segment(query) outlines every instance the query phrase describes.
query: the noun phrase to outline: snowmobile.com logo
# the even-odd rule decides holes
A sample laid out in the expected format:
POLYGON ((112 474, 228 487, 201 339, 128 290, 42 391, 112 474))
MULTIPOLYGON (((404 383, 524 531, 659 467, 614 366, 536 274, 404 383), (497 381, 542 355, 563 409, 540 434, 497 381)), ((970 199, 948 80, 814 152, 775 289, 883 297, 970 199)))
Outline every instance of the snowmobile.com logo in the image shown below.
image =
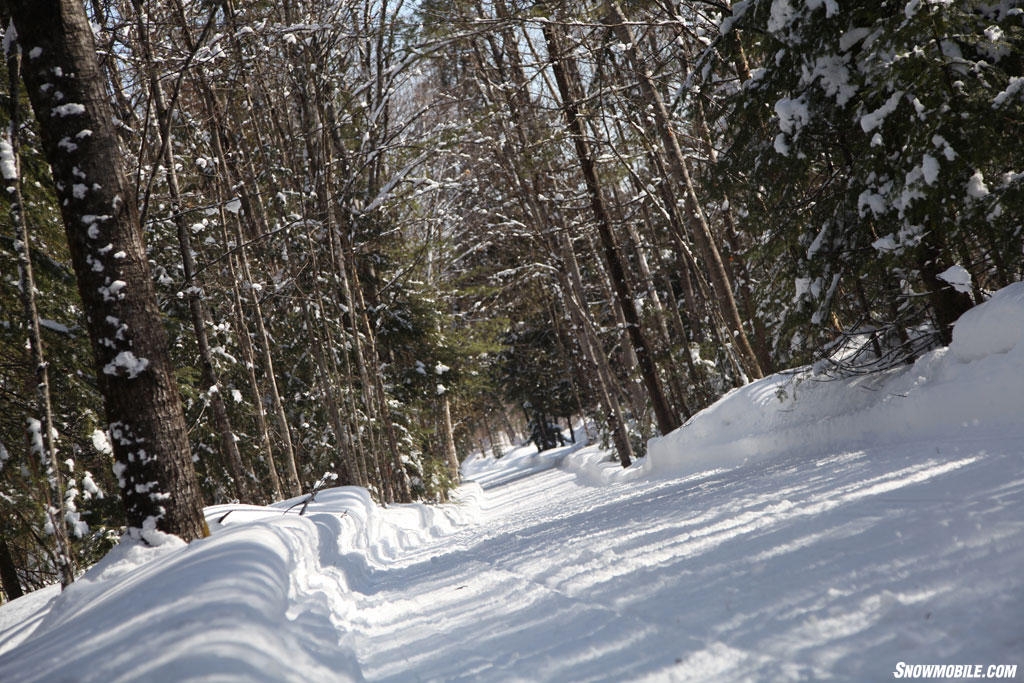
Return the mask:
POLYGON ((1016 677, 1018 665, 991 665, 975 664, 971 665, 935 664, 908 664, 904 662, 898 662, 892 676, 897 679, 1012 679, 1016 677))

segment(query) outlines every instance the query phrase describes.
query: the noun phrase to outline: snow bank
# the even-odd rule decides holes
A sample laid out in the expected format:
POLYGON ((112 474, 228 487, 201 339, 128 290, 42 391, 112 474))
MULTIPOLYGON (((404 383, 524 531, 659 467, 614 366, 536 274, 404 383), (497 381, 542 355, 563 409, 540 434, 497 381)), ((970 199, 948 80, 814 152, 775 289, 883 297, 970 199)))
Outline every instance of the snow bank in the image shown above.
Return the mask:
POLYGON ((1024 283, 1014 283, 962 316, 954 328, 952 345, 926 354, 909 367, 897 368, 881 374, 841 379, 824 378, 808 370, 773 375, 732 391, 670 435, 650 440, 647 457, 639 467, 648 475, 663 477, 737 466, 790 453, 821 453, 847 451, 879 445, 934 437, 954 439, 976 438, 996 429, 1024 436, 1024 380, 1024 283))
MULTIPOLYGON (((374 503, 366 489, 359 487, 338 487, 319 492, 308 506, 305 515, 319 525, 329 524, 338 548, 348 551, 359 551, 378 564, 384 564, 406 550, 421 545, 429 540, 449 535, 460 527, 474 523, 479 516, 482 490, 478 484, 470 482, 458 488, 452 495, 453 505, 428 505, 420 503, 398 504, 383 508, 374 503)), ((306 497, 299 497, 274 504, 275 509, 298 511, 306 497)))
MULTIPOLYGON (((642 478, 643 472, 637 468, 623 469, 613 451, 597 442, 590 442, 590 435, 597 433, 597 427, 589 422, 585 430, 583 423, 575 425, 577 441, 564 446, 540 452, 529 442, 512 448, 504 457, 496 459, 479 452, 473 453, 462 462, 461 471, 463 479, 477 482, 485 488, 500 486, 545 470, 557 468, 574 474, 578 483, 590 486, 601 486, 614 482, 633 481, 642 478)), ((562 434, 567 440, 569 436, 566 430, 562 434)))
POLYGON ((127 538, 64 592, 32 594, 0 607, 0 681, 127 681, 132 680, 337 681, 362 680, 348 625, 358 603, 354 594, 369 563, 384 562, 403 550, 447 534, 474 520, 479 513, 480 487, 472 484, 459 488, 454 506, 398 505, 385 509, 374 504, 365 489, 346 487, 321 491, 300 517, 301 497, 270 506, 222 505, 205 509, 212 536, 186 545, 174 537, 154 549, 127 538))
POLYGON ((614 451, 601 447, 599 443, 594 443, 567 456, 561 464, 562 469, 574 474, 578 482, 586 485, 601 486, 616 482, 633 481, 639 479, 644 474, 643 470, 637 467, 623 469, 614 451))
POLYGON ((950 352, 959 362, 966 363, 1001 354, 1008 354, 1019 347, 1024 347, 1024 282, 1018 282, 997 292, 989 301, 966 312, 955 325, 950 352))
POLYGON ((0 681, 69 681, 190 680, 204 679, 261 681, 354 680, 361 678, 353 652, 314 604, 291 605, 297 581, 310 569, 304 559, 313 555, 317 533, 309 519, 289 516, 270 522, 243 525, 189 545, 169 544, 153 549, 126 538, 111 554, 53 600, 34 632, 16 648, 0 656, 0 681))

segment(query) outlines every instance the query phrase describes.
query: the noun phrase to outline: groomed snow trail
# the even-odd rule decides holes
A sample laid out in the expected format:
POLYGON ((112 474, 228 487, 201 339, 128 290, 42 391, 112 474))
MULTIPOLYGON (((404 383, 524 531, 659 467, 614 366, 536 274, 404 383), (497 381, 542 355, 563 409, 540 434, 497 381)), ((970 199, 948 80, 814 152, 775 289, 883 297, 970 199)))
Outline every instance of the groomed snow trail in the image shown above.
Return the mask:
POLYGON ((878 375, 830 378, 807 368, 768 377, 730 392, 670 435, 650 441, 646 459, 623 471, 598 447, 566 448, 537 455, 522 447, 497 460, 473 456, 462 466, 469 483, 456 492, 457 505, 375 505, 365 489, 344 486, 271 506, 221 505, 206 509, 213 535, 187 545, 171 536, 152 548, 127 538, 61 594, 53 586, 0 606, 0 682, 236 681, 248 683, 371 681, 886 680, 904 664, 1015 665, 1024 673, 1024 283, 1017 282, 963 316, 954 328, 952 345, 878 375))
POLYGON ((481 483, 463 486, 460 506, 374 506, 363 489, 341 488, 322 492, 304 517, 282 513, 291 501, 269 508, 233 505, 207 509, 214 536, 187 546, 179 542, 152 549, 124 543, 61 595, 46 588, 0 608, 0 681, 266 681, 370 681, 871 680, 888 679, 898 663, 1023 664, 1024 562, 1024 438, 1019 429, 985 438, 950 437, 815 455, 810 451, 669 479, 641 478, 588 487, 575 475, 600 456, 596 448, 532 455, 522 448, 497 461, 472 461, 466 472, 481 483))
MULTIPOLYGON (((771 462, 670 480, 585 486, 564 469, 484 468, 476 474, 485 485, 480 524, 403 552, 385 563, 371 564, 357 586, 359 607, 348 614, 363 675, 373 681, 448 680, 757 680, 802 679, 876 680, 890 677, 898 661, 1016 663, 1024 649, 1024 582, 1018 569, 1024 565, 1024 478, 1020 441, 999 439, 986 443, 926 442, 816 457, 782 457, 771 462)), ((507 458, 522 463, 523 450, 507 458)))

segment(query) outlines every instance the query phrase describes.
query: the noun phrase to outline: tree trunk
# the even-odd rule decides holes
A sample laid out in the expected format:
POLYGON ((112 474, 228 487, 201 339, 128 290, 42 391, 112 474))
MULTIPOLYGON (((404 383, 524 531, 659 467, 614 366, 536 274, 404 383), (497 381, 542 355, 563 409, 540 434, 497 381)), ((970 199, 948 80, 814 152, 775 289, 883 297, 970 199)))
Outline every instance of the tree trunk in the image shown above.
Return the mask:
POLYGON ((355 299, 354 316, 362 325, 362 332, 368 341, 367 356, 370 363, 370 372, 377 401, 377 406, 390 453, 390 460, 384 459, 391 471, 392 485, 396 489, 398 501, 402 503, 412 502, 411 489, 411 482, 400 457, 396 435, 389 405, 389 398, 384 388, 379 355, 376 343, 376 336, 367 313, 367 305, 355 266, 355 255, 351 244, 343 233, 344 248, 347 252, 349 266, 352 271, 351 285, 355 299))
MULTIPOLYGON (((285 485, 289 495, 295 496, 301 494, 301 484, 298 476, 294 449, 285 411, 279 395, 270 344, 258 295, 253 290, 254 282, 246 249, 241 220, 235 213, 234 231, 238 246, 238 259, 244 284, 251 295, 264 364, 264 370, 280 432, 281 441, 284 449, 285 485)), ((218 179, 218 183, 227 183, 230 187, 239 174, 228 163, 228 145, 230 141, 226 122, 214 90, 201 70, 198 79, 202 97, 211 121, 210 141, 213 146, 222 177, 218 179)), ((258 195, 244 182, 238 182, 241 203, 248 217, 260 216, 262 211, 258 195)), ((180 0, 175 0, 175 14, 188 50, 193 53, 199 48, 191 33, 191 27, 186 17, 184 7, 180 0)), ((220 197, 222 225, 225 217, 223 207, 229 195, 220 197)), ((244 315, 239 307, 238 315, 241 320, 244 315)), ((276 472, 271 479, 277 478, 279 482, 276 472)))
POLYGON ((695 236, 699 246, 706 257, 713 287, 724 317, 732 329, 734 340, 748 374, 755 378, 763 377, 759 363, 744 330, 727 273, 696 194, 696 190, 663 101, 654 84, 650 72, 638 57, 633 34, 626 18, 617 2, 611 2, 611 11, 616 21, 608 25, 627 46, 626 53, 637 75, 648 106, 653 110, 656 127, 666 151, 671 171, 678 185, 684 189, 697 224, 695 236))
MULTIPOLYGON (((263 313, 245 250, 243 247, 239 252, 244 280, 249 290, 263 357, 264 370, 271 395, 272 403, 284 449, 286 485, 291 496, 301 495, 301 486, 297 470, 295 454, 286 414, 278 389, 271 350, 271 341, 265 325, 263 313)), ((241 231, 241 221, 235 220, 235 236, 240 245, 245 241, 241 231)))
POLYGON ((12 601, 24 595, 10 550, 4 537, 0 534, 0 584, 6 597, 7 601, 12 601))
MULTIPOLYGON (((356 364, 363 403, 368 417, 375 421, 377 411, 370 371, 364 346, 361 324, 362 316, 358 310, 358 304, 354 296, 353 282, 356 275, 355 269, 348 266, 353 255, 344 239, 346 226, 339 226, 332 244, 337 251, 336 256, 339 283, 342 289, 341 294, 348 308, 348 315, 356 364), (352 280, 348 273, 352 270, 352 280)), ((385 502, 393 502, 395 497, 389 461, 380 456, 372 428, 367 430, 370 441, 370 455, 373 459, 377 479, 380 484, 380 495, 385 502)))
MULTIPOLYGON (((267 463, 271 492, 274 500, 282 500, 284 496, 271 443, 262 394, 255 371, 255 356, 248 327, 245 321, 243 305, 240 291, 234 257, 230 252, 227 259, 228 273, 231 280, 232 307, 236 329, 235 335, 241 348, 255 408, 261 448, 267 463)), ((228 250, 229 239, 226 225, 227 221, 221 200, 220 217, 221 239, 228 250)))
POLYGON ((921 277, 928 290, 927 299, 941 344, 948 345, 952 342, 953 325, 961 315, 971 308, 973 304, 969 295, 955 290, 952 286, 937 276, 945 269, 940 265, 942 250, 939 245, 943 244, 940 236, 933 232, 927 235, 918 248, 918 259, 921 277))
POLYGON ((235 482, 235 496, 244 501, 251 500, 249 474, 242 460, 223 397, 219 378, 214 366, 206 328, 207 314, 202 287, 195 280, 196 264, 191 245, 189 225, 181 204, 181 195, 173 151, 171 128, 172 112, 166 103, 152 54, 147 29, 143 22, 140 0, 133 0, 138 26, 139 39, 146 63, 150 84, 150 91, 156 110, 166 173, 170 197, 170 211, 175 224, 184 273, 184 287, 199 354, 202 388, 208 399, 214 419, 214 426, 219 439, 221 455, 228 464, 235 482))
POLYGON ((441 415, 443 435, 445 458, 448 470, 453 484, 458 484, 460 480, 459 463, 456 449, 454 439, 449 400, 445 393, 441 398, 441 415))
POLYGON ((306 333, 315 363, 317 379, 326 406, 329 422, 335 434, 335 445, 339 452, 339 473, 340 479, 336 484, 341 486, 354 485, 360 485, 357 467, 353 467, 354 462, 350 461, 347 433, 331 386, 330 377, 321 342, 316 334, 312 317, 307 304, 304 298, 301 305, 306 326, 306 333))
POLYGON ((180 398, 173 376, 140 226, 134 188, 127 182, 89 21, 79 0, 10 0, 9 5, 23 50, 29 57, 22 70, 32 104, 39 121, 45 153, 52 168, 81 299, 85 309, 98 383, 104 401, 128 526, 138 533, 155 528, 190 540, 207 535, 180 398))
MULTIPOLYGON (((754 350, 763 371, 772 372, 774 368, 767 329, 763 319, 758 313, 751 284, 751 276, 745 260, 740 257, 740 237, 729 195, 723 197, 722 215, 725 222, 725 237, 732 256, 724 263, 727 267, 734 262, 736 273, 730 272, 730 278, 737 282, 741 301, 744 308, 744 313, 751 325, 754 335, 754 350)), ((698 98, 695 102, 695 110, 700 136, 709 160, 714 164, 718 163, 718 152, 713 143, 712 135, 707 123, 703 102, 698 98)))
POLYGON ((623 310, 629 336, 638 360, 641 372, 655 415, 659 431, 665 435, 679 426, 679 420, 669 406, 660 384, 648 344, 643 333, 633 297, 626 280, 621 258, 618 252, 606 203, 597 178, 593 157, 583 127, 576 90, 578 80, 562 44, 564 39, 556 25, 544 23, 543 30, 561 99, 561 105, 567 128, 574 142, 577 158, 587 187, 592 209, 595 216, 605 258, 617 299, 623 310))
POLYGON ((38 414, 41 418, 38 443, 40 460, 46 465, 46 480, 43 484, 46 513, 53 530, 62 588, 74 582, 74 565, 63 511, 64 503, 64 481, 57 455, 48 367, 45 357, 35 296, 36 289, 32 263, 29 232, 25 216, 21 184, 19 87, 20 53, 12 49, 7 61, 10 90, 10 107, 9 144, 14 166, 13 176, 9 178, 9 170, 5 169, 4 185, 11 197, 10 214, 17 231, 18 239, 15 243, 20 273, 19 281, 26 325, 29 331, 29 345, 34 372, 38 414))
POLYGON ((561 234, 561 251, 564 263, 568 272, 561 274, 563 291, 570 314, 573 318, 580 333, 580 343, 585 356, 589 358, 595 370, 599 400, 605 408, 613 441, 622 467, 628 467, 635 457, 625 424, 619 402, 614 390, 612 372, 598 338, 591 324, 583 302, 583 292, 582 281, 572 244, 566 231, 561 234))

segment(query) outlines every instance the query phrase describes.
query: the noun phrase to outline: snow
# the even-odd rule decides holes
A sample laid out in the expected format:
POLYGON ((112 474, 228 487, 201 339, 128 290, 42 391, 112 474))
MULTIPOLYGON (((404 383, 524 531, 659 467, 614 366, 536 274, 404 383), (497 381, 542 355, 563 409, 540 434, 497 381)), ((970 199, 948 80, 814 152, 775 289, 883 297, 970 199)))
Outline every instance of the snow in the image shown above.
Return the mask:
POLYGON ((206 515, 215 535, 187 546, 173 537, 154 548, 126 537, 111 553, 61 594, 50 591, 46 602, 33 593, 0 609, 0 680, 41 681, 183 680, 190 678, 247 681, 341 681, 361 679, 350 642, 338 619, 355 617, 357 605, 348 582, 358 583, 369 561, 385 562, 408 547, 467 523, 476 511, 478 487, 468 486, 461 492, 460 505, 434 508, 422 505, 396 506, 386 511, 375 507, 363 490, 344 488, 321 492, 302 517, 288 509, 297 499, 269 507, 234 505, 209 507, 206 515), (328 557, 336 566, 321 564, 328 557))
POLYGON ((934 157, 928 154, 924 154, 922 158, 922 172, 924 181, 929 185, 934 185, 939 175, 940 168, 938 160, 934 157))
POLYGON ((42 425, 40 421, 29 416, 26 420, 27 429, 32 451, 38 454, 45 466, 46 462, 46 455, 43 441, 42 430, 42 425))
MULTIPOLYGON (((1005 357, 1005 362, 1015 358, 1019 361, 1024 351, 1024 316, 1020 315, 1024 307, 1024 283, 1016 283, 997 292, 983 306, 975 307, 963 315, 953 331, 953 341, 949 348, 950 354, 963 364, 1005 357)), ((1024 404, 1016 403, 1017 407, 1024 404)))
POLYGON ((683 680, 884 680, 904 664, 1020 663, 1024 598, 1024 421, 1024 283, 1017 283, 965 314, 954 328, 952 345, 879 375, 832 379, 808 369, 769 376, 732 392, 672 434, 650 441, 647 457, 624 471, 600 445, 579 443, 541 453, 522 445, 498 460, 477 453, 463 464, 464 484, 449 505, 374 505, 365 490, 343 486, 269 506, 223 505, 206 509, 212 536, 185 546, 171 537, 151 548, 129 537, 62 594, 52 587, 0 606, 0 680, 444 681, 683 680))
POLYGON ((825 223, 819 231, 807 250, 807 258, 812 260, 822 246, 829 228, 829 224, 825 223))
POLYGON ((858 210, 863 216, 865 207, 869 209, 876 215, 885 214, 887 206, 884 197, 880 194, 871 192, 870 190, 865 190, 858 196, 858 210))
POLYGON ((73 331, 69 327, 56 321, 45 318, 40 318, 39 323, 41 327, 60 333, 60 334, 71 335, 73 331))
POLYGON ((881 126, 887 116, 895 111, 904 93, 900 90, 896 90, 887 100, 883 105, 876 110, 862 116, 860 120, 861 127, 865 133, 869 132, 881 126))
POLYGON ((811 278, 797 277, 794 281, 794 287, 795 289, 793 298, 793 302, 796 303, 800 301, 811 289, 811 278))
POLYGON ((858 27, 850 29, 840 37, 839 44, 839 49, 843 52, 847 52, 856 44, 871 34, 871 29, 862 27, 858 27))
POLYGON ((791 23, 796 19, 798 12, 792 6, 789 0, 773 0, 771 7, 771 13, 767 25, 767 30, 772 33, 776 33, 788 28, 791 23))
POLYGON ((84 114, 86 110, 84 105, 77 103, 67 103, 52 108, 52 115, 64 117, 84 114))
POLYGON ((879 238, 872 242, 872 247, 877 250, 884 253, 894 251, 899 247, 891 233, 887 235, 879 238))
POLYGON ((774 107, 775 111, 779 118, 779 124, 780 128, 784 133, 791 134, 797 133, 810 119, 809 109, 805 98, 802 96, 796 99, 788 98, 782 98, 777 101, 774 107))
POLYGON ((788 156, 790 150, 790 146, 786 141, 785 133, 780 133, 775 137, 773 146, 776 152, 783 156, 788 156))
POLYGON ((126 282, 118 279, 111 282, 107 285, 98 288, 99 293, 103 295, 105 301, 111 301, 116 300, 122 297, 121 291, 127 286, 126 282))
POLYGON ((84 497, 88 499, 92 497, 102 498, 103 494, 96 484, 92 477, 91 473, 85 472, 82 478, 82 486, 85 491, 84 497))
POLYGON ((802 81, 812 82, 816 79, 820 79, 821 86, 827 95, 834 97, 837 105, 843 106, 856 94, 857 88, 849 82, 850 74, 846 64, 849 56, 843 57, 836 55, 829 55, 816 58, 812 71, 802 77, 802 81))
POLYGON ((70 140, 70 139, 64 136, 57 144, 58 148, 68 153, 74 152, 78 149, 78 145, 70 140))
POLYGON ((806 0, 806 4, 809 10, 815 10, 823 5, 826 7, 826 17, 833 17, 839 10, 836 0, 806 0))
POLYGON ((110 220, 111 216, 107 215, 97 215, 87 214, 82 216, 80 220, 83 224, 88 226, 93 224, 110 220))
POLYGON ((970 294, 972 290, 972 280, 969 272, 962 266, 957 264, 937 275, 938 278, 950 284, 958 292, 970 294))
POLYGON ((810 369, 773 375, 733 391, 691 419, 683 428, 651 442, 644 467, 655 474, 679 476, 718 468, 745 465, 796 452, 838 452, 875 447, 880 441, 897 436, 908 441, 934 439, 945 435, 952 439, 982 438, 988 433, 1005 429, 1023 431, 1018 409, 1024 404, 1024 345, 1016 345, 1024 325, 1024 284, 1018 283, 997 293, 992 300, 968 312, 954 328, 954 345, 927 353, 908 368, 897 368, 884 373, 841 379, 819 374, 810 369))
POLYGON ((983 174, 979 171, 975 171, 973 175, 969 179, 967 185, 967 193, 969 197, 976 199, 983 198, 989 194, 989 190, 984 182, 983 174))
POLYGON ((130 379, 133 379, 143 372, 148 366, 149 362, 147 358, 139 358, 131 351, 126 350, 118 353, 113 360, 104 366, 103 371, 105 374, 118 376, 126 376, 130 379))
POLYGON ((1008 83, 1007 87, 996 96, 993 100, 993 108, 998 108, 1007 102, 1010 98, 1014 97, 1024 89, 1024 77, 1011 76, 1008 83))
POLYGON ((942 148, 944 156, 950 161, 954 160, 957 156, 957 154, 947 140, 940 135, 935 134, 931 139, 932 143, 937 147, 942 148))
POLYGON ((12 181, 17 179, 17 167, 13 152, 13 147, 7 139, 0 139, 0 176, 7 181, 12 181))
POLYGON ((12 56, 12 48, 20 50, 17 40, 17 32, 13 20, 9 20, 4 32, 1 45, 5 58, 12 56))

